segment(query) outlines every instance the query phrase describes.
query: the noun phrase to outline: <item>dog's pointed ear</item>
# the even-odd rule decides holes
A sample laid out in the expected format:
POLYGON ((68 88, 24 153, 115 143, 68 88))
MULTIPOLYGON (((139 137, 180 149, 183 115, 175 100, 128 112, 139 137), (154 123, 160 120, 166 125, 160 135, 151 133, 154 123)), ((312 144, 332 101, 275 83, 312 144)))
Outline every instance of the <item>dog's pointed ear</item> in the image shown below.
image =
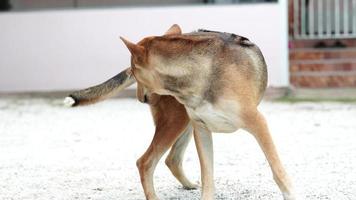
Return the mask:
POLYGON ((119 38, 124 42, 124 43, 129 50, 132 55, 133 56, 139 60, 141 59, 139 58, 144 58, 145 54, 145 49, 144 47, 133 43, 127 40, 122 37, 119 38))
POLYGON ((164 35, 178 35, 182 34, 182 31, 180 27, 178 26, 180 25, 175 24, 173 25, 168 29, 164 35))

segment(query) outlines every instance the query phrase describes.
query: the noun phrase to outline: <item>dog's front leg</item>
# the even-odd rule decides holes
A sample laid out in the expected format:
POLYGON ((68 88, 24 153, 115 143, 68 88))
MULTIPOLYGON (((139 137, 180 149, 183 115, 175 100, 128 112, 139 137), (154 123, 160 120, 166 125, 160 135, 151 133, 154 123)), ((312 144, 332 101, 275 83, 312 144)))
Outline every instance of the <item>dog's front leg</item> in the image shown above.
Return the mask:
POLYGON ((142 186, 147 200, 159 200, 155 192, 153 182, 153 173, 155 169, 158 162, 162 156, 173 144, 181 134, 189 122, 187 118, 176 118, 175 123, 165 120, 158 121, 156 127, 156 131, 152 141, 150 145, 146 151, 136 163, 140 174, 142 186))
POLYGON ((212 132, 207 129, 204 127, 198 124, 194 123, 193 128, 194 126, 194 138, 199 158, 201 167, 201 174, 202 190, 201 199, 204 200, 213 200, 214 198, 214 191, 213 168, 213 151, 212 132))
POLYGON ((257 111, 250 113, 246 119, 246 128, 256 139, 264 153, 272 170, 273 176, 275 181, 279 187, 282 193, 285 200, 294 200, 295 198, 292 187, 291 182, 280 160, 276 149, 271 136, 269 132, 267 124, 262 114, 257 111))

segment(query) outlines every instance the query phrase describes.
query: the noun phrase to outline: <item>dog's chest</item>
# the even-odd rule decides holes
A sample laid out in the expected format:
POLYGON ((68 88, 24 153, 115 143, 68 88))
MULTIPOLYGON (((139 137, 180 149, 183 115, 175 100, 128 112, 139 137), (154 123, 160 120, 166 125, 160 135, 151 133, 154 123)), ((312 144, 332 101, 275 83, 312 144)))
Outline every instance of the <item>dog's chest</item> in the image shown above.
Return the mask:
POLYGON ((209 103, 205 103, 193 109, 193 108, 186 107, 188 114, 192 120, 195 120, 196 122, 201 124, 213 132, 217 132, 228 133, 236 131, 239 127, 240 121, 238 109, 238 103, 225 102, 222 106, 215 106, 209 103))

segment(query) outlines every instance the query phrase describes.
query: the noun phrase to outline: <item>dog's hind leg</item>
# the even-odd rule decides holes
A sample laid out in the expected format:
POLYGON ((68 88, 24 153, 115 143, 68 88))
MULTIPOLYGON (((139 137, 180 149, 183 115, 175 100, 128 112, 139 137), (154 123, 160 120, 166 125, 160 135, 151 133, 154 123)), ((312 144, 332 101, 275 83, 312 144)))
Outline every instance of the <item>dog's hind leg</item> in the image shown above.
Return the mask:
POLYGON ((292 187, 291 182, 280 160, 276 149, 271 136, 269 132, 267 124, 262 114, 257 111, 249 113, 245 120, 246 130, 250 132, 256 139, 264 153, 267 159, 272 171, 274 179, 281 191, 285 200, 295 200, 292 187))
POLYGON ((191 182, 186 176, 183 170, 183 166, 182 164, 185 151, 191 139, 192 135, 192 126, 193 125, 189 124, 184 131, 184 133, 180 136, 172 147, 169 154, 166 159, 165 162, 168 167, 172 173, 176 178, 183 186, 184 189, 197 189, 198 185, 191 182))
POLYGON ((201 169, 201 178, 202 188, 201 199, 204 200, 213 200, 214 198, 214 192, 213 169, 213 149, 212 134, 210 131, 203 127, 197 124, 194 124, 194 138, 199 158, 201 169))

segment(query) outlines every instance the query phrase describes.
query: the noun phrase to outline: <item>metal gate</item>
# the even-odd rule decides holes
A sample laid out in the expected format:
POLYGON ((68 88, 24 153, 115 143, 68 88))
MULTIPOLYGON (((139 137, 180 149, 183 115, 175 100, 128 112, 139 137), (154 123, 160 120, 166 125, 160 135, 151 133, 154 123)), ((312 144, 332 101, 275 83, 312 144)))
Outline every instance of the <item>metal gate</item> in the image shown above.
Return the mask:
POLYGON ((352 38, 356 38, 356 0, 294 0, 293 5, 293 19, 294 17, 293 23, 294 35, 295 39, 335 39, 352 38))

